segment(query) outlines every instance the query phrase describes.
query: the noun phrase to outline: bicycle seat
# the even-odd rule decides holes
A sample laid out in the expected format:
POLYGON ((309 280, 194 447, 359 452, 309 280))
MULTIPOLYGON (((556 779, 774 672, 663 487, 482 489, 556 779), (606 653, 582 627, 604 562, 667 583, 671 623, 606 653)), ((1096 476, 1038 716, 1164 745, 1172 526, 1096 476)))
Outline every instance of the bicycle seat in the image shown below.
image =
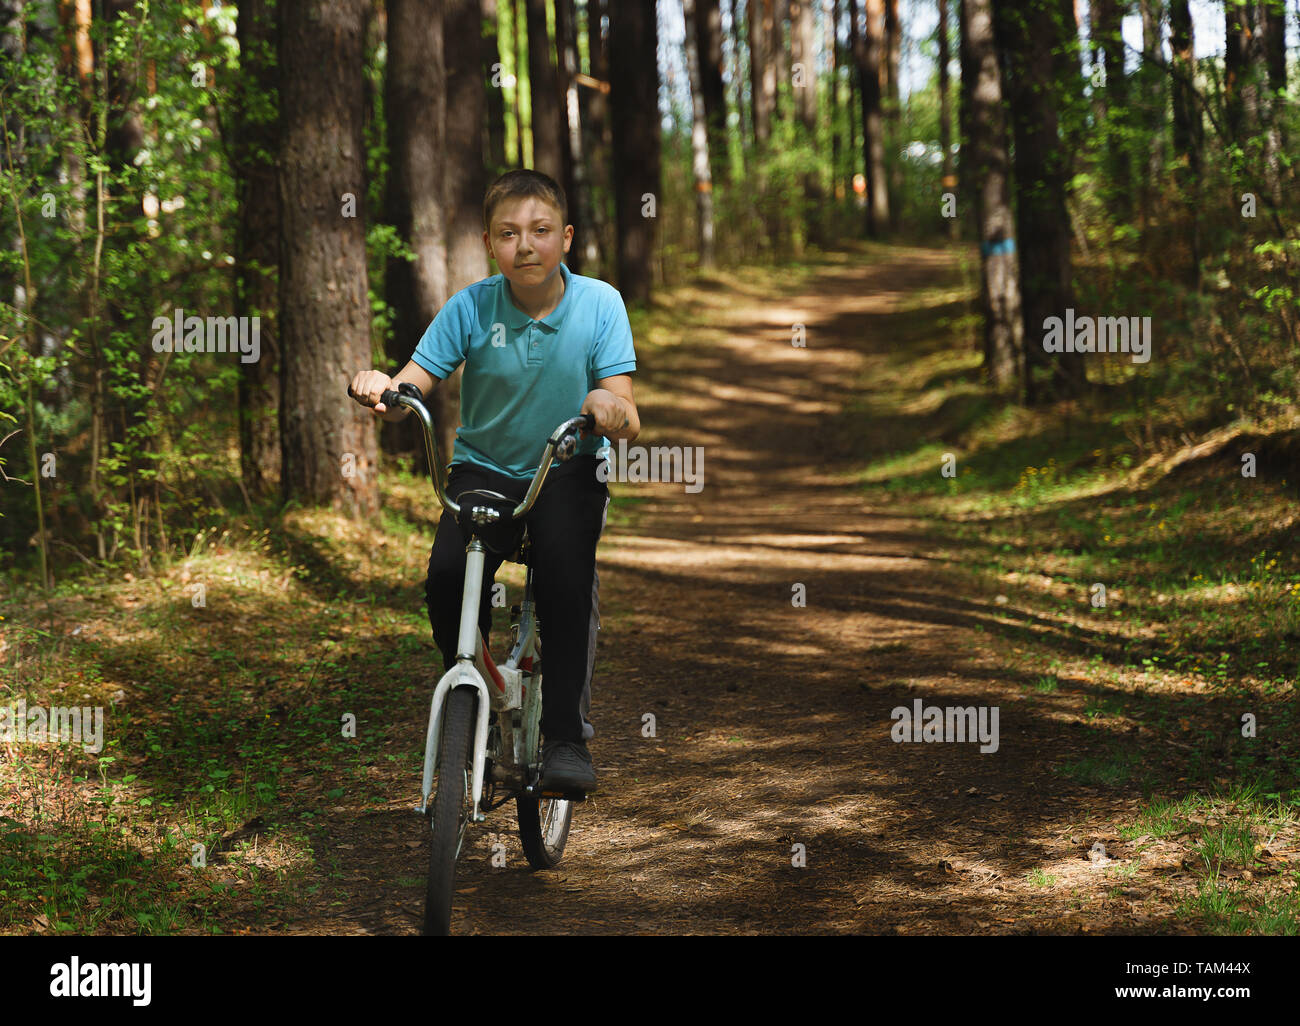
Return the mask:
POLYGON ((518 501, 498 492, 485 489, 474 489, 462 493, 454 499, 461 509, 457 521, 465 538, 478 538, 489 551, 509 559, 520 550, 526 526, 523 520, 516 521, 511 518, 518 501))

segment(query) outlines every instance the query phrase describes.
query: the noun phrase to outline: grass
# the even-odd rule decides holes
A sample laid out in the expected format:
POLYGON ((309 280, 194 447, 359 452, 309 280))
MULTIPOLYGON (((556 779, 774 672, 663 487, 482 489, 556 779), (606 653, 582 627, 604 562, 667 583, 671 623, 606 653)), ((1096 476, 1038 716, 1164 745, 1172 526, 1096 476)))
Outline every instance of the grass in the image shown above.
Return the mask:
POLYGON ((418 605, 429 538, 400 516, 371 529, 315 510, 288 514, 282 534, 250 529, 197 540, 190 551, 160 565, 152 578, 81 577, 63 582, 46 607, 19 592, 0 605, 0 638, 5 649, 0 694, 35 705, 88 705, 104 708, 105 749, 96 757, 73 745, 0 744, 0 933, 227 933, 266 930, 297 915, 313 896, 302 883, 329 868, 317 865, 314 848, 337 803, 367 807, 394 799, 369 783, 373 764, 403 757, 405 741, 387 727, 408 713, 418 735, 419 684, 432 655, 427 620, 418 605), (192 604, 194 582, 206 584, 204 605, 192 604), (356 717, 356 737, 343 737, 344 716, 356 717), (25 605, 42 615, 16 623, 25 605))
POLYGON ((859 398, 846 405, 828 430, 851 447, 858 469, 852 475, 868 505, 928 521, 936 545, 925 555, 949 567, 973 629, 1033 699, 1070 722, 1068 749, 1054 758, 1053 773, 1071 784, 1141 797, 1139 813, 1118 828, 1125 839, 1182 845, 1195 877, 1195 894, 1178 912, 1207 932, 1296 932, 1295 895, 1271 884, 1295 879, 1295 859, 1264 872, 1257 857, 1266 835, 1296 849, 1295 799, 1300 793, 1300 555, 1294 544, 1300 481, 1286 477, 1287 457, 1269 459, 1270 473, 1243 478, 1241 452, 1283 452, 1300 423, 1295 405, 1252 421, 1214 422, 1198 398, 1164 394, 1152 368, 1090 366, 1091 377, 1108 383, 1077 402, 1027 409, 993 395, 980 378, 981 352, 969 320, 974 290, 954 276, 872 323, 870 334, 890 341, 867 351, 859 398), (1208 440, 1208 454, 1187 460, 1186 445, 1208 440), (1257 893, 1258 908, 1239 912, 1235 904, 1257 893))

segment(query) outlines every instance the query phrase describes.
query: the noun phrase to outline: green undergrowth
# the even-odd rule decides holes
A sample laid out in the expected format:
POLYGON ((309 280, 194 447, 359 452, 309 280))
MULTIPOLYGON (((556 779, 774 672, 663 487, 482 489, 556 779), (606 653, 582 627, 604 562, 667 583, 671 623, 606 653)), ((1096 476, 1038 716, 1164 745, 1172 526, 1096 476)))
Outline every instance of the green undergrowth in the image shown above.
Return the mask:
MULTIPOLYGON (((1195 885, 1179 912, 1208 932, 1296 933, 1296 853, 1262 874, 1249 847, 1272 835, 1295 848, 1300 789, 1300 554, 1295 545, 1300 479, 1300 419, 1293 408, 1259 419, 1218 416, 1198 397, 1160 393, 1149 368, 1091 366, 1096 388, 1082 401, 1028 409, 995 394, 984 384, 965 303, 938 288, 910 296, 887 324, 890 345, 870 350, 860 396, 836 417, 835 432, 857 440, 855 480, 869 506, 898 509, 925 521, 934 548, 927 554, 948 566, 964 612, 1023 684, 1024 701, 1072 720, 1073 749, 1050 760, 1053 774, 1065 786, 1139 793, 1185 793, 1182 806, 1213 810, 1213 827, 1198 826, 1187 836, 1195 885)), ((1157 801, 1131 829, 1152 833, 1176 813, 1157 801)))

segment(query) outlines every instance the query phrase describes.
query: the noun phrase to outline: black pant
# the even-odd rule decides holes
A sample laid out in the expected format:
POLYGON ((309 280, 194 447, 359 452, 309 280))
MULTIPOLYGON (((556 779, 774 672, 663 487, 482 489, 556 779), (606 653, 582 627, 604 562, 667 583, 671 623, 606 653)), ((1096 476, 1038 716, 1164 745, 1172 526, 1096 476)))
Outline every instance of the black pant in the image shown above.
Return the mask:
MULTIPOLYGON (((579 704, 588 681, 597 541, 602 529, 608 495, 608 486, 597 478, 598 457, 587 455, 553 467, 531 511, 524 517, 529 531, 537 613, 543 637, 543 698, 542 733, 547 741, 583 741, 583 722, 579 704)), ((439 523, 429 562, 426 597, 434 640, 443 654, 444 672, 454 664, 466 562, 466 540, 455 518, 445 510, 439 523)), ((446 491, 453 500, 470 489, 489 489, 521 501, 530 481, 512 478, 472 464, 453 464, 446 491)), ((503 558, 487 550, 480 601, 479 625, 486 639, 491 629, 491 586, 503 558)))

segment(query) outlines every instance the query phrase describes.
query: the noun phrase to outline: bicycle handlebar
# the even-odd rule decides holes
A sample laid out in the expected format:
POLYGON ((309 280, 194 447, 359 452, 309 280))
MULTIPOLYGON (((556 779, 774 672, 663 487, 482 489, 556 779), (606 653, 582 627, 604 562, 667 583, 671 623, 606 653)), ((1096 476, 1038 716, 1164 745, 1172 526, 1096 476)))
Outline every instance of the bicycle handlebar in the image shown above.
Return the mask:
MULTIPOLYGON (((414 411, 424 427, 426 451, 437 496, 443 507, 459 516, 460 506, 448 497, 445 488, 446 469, 441 460, 433 418, 423 401, 423 394, 417 386, 409 382, 401 382, 396 390, 384 390, 379 401, 389 408, 404 407, 414 411)), ((512 519, 518 519, 531 509, 549 472, 552 460, 557 457, 564 463, 574 455, 577 443, 574 436, 579 429, 594 431, 596 423, 594 415, 587 413, 567 420, 558 426, 547 440, 542 456, 527 493, 512 513, 512 519)), ((367 405, 349 384, 347 390, 348 396, 362 405, 367 405)))

